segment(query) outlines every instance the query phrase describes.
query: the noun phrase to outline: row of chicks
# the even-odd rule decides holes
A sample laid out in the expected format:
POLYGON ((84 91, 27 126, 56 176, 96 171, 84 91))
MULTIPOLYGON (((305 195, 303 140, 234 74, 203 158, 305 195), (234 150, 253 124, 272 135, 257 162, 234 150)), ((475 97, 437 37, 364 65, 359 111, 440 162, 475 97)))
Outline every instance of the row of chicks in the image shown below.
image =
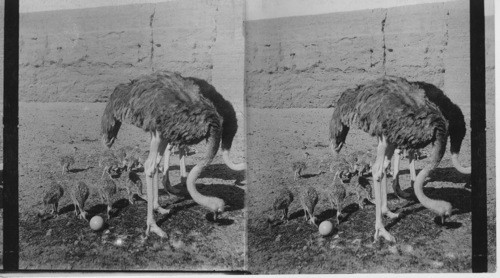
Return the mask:
MULTIPOLYGON (((138 166, 142 166, 148 153, 141 154, 140 150, 138 146, 134 147, 127 146, 119 149, 114 152, 110 150, 106 150, 99 158, 99 166, 104 169, 101 179, 102 184, 96 187, 96 191, 102 202, 107 205, 107 213, 109 217, 115 195, 117 194, 118 188, 123 188, 127 191, 128 199, 131 204, 135 203, 134 196, 138 196, 143 199, 142 186, 142 182, 138 174, 132 170, 137 170, 138 166), (125 181, 119 182, 117 187, 114 176, 120 177, 123 171, 128 171, 125 181)), ((75 214, 81 218, 86 220, 86 213, 84 209, 85 204, 90 194, 90 190, 88 185, 82 181, 78 181, 69 187, 69 192, 70 198, 75 208, 75 214)), ((65 191, 63 187, 58 183, 53 181, 46 190, 43 199, 44 210, 39 213, 40 217, 45 218, 45 214, 49 209, 51 215, 57 215, 59 202, 65 191)), ((75 161, 74 156, 69 155, 61 157, 60 161, 63 168, 63 172, 67 172, 69 168, 75 161)), ((76 154, 77 149, 76 146, 74 149, 76 154)))
MULTIPOLYGON (((340 225, 341 210, 345 207, 347 197, 353 193, 356 197, 357 203, 360 208, 364 208, 364 200, 372 201, 372 188, 370 183, 364 175, 369 172, 370 165, 366 159, 357 159, 352 164, 345 160, 330 167, 330 170, 335 172, 332 184, 327 189, 326 195, 332 206, 337 212, 337 221, 340 225)), ((300 189, 300 203, 304 212, 304 218, 312 224, 316 225, 316 218, 314 215, 314 210, 319 200, 318 190, 312 186, 300 189)), ((294 199, 294 195, 289 188, 282 188, 279 192, 273 204, 273 208, 276 214, 280 211, 284 212, 281 219, 287 221, 288 219, 288 209, 294 199)), ((296 176, 294 171, 294 178, 296 176)))
MULTIPOLYGON (((345 207, 346 198, 350 195, 355 194, 358 206, 362 209, 364 208, 364 199, 373 203, 372 187, 369 181, 366 177, 371 175, 371 169, 374 161, 374 157, 369 151, 355 151, 345 156, 338 156, 337 159, 330 164, 330 172, 335 173, 332 184, 328 188, 327 196, 332 206, 337 212, 337 222, 340 223, 341 210, 345 207)), ((304 218, 312 224, 316 225, 316 219, 314 216, 314 209, 319 200, 319 195, 317 191, 314 187, 301 188, 300 195, 300 202, 304 212, 304 218)), ((281 219, 286 221, 288 218, 288 209, 294 198, 293 193, 287 188, 282 188, 278 193, 273 206, 274 212, 283 211, 283 215, 281 219)), ((294 181, 302 177, 302 173, 307 169, 307 163, 304 161, 294 161, 291 166, 294 176, 294 181)), ((423 153, 419 150, 413 150, 414 159, 422 159, 423 153)), ((402 154, 402 158, 408 158, 410 154, 405 150, 402 154)), ((309 158, 309 153, 305 152, 304 155, 305 160, 309 158)), ((323 172, 320 168, 319 174, 323 172)), ((386 168, 390 171, 391 167, 386 168)))

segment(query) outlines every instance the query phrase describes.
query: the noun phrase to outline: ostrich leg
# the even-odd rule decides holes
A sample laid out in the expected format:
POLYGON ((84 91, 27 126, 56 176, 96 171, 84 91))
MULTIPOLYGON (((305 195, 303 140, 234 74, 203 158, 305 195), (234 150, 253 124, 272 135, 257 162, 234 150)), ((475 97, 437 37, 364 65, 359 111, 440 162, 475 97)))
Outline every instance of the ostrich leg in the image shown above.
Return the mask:
POLYGON ((187 178, 186 165, 185 166, 186 148, 184 147, 179 147, 179 163, 181 179, 181 183, 185 183, 187 178))
POLYGON ((383 237, 388 241, 395 241, 395 239, 385 228, 382 219, 382 186, 387 186, 381 181, 386 181, 384 177, 385 176, 384 167, 384 161, 386 156, 388 145, 385 137, 384 136, 378 138, 379 143, 377 149, 377 155, 376 160, 372 168, 373 181, 375 194, 376 215, 375 228, 374 240, 377 241, 379 236, 383 237))
POLYGON ((153 180, 153 209, 161 214, 166 214, 170 212, 170 211, 171 210, 162 208, 159 204, 158 198, 159 190, 158 179, 159 181, 158 172, 159 172, 158 167, 161 160, 161 156, 163 155, 167 146, 167 144, 165 141, 161 141, 160 145, 159 146, 159 156, 156 158, 160 158, 155 160, 155 168, 153 180))
POLYGON ((168 144, 165 151, 164 156, 163 178, 162 182, 164 187, 164 190, 169 193, 171 193, 177 195, 181 193, 181 191, 180 190, 173 187, 172 186, 169 179, 169 164, 171 152, 173 148, 172 144, 168 144))
POLYGON ((381 187, 381 196, 382 200, 381 205, 382 205, 381 210, 384 215, 390 218, 396 218, 400 215, 390 211, 387 206, 387 174, 386 176, 387 171, 386 171, 389 166, 391 159, 395 149, 395 146, 391 144, 390 143, 387 147, 385 152, 384 165, 382 180, 381 187))
POLYGON ((413 151, 409 151, 409 168, 410 172, 411 182, 412 188, 413 186, 416 178, 416 174, 415 165, 416 155, 414 151, 412 150, 413 151))
POLYGON ((158 177, 154 174, 157 171, 156 166, 156 160, 159 148, 162 140, 158 134, 152 133, 151 135, 150 152, 148 157, 145 163, 145 169, 147 189, 147 220, 146 235, 148 236, 150 231, 156 234, 161 237, 165 237, 168 235, 159 227, 158 227, 154 219, 153 211, 154 207, 154 191, 153 178, 158 177))
POLYGON ((399 166, 400 162, 401 150, 397 148, 394 152, 393 180, 392 185, 394 193, 400 198, 404 198, 406 199, 408 198, 412 195, 403 191, 402 192, 399 182, 399 166))

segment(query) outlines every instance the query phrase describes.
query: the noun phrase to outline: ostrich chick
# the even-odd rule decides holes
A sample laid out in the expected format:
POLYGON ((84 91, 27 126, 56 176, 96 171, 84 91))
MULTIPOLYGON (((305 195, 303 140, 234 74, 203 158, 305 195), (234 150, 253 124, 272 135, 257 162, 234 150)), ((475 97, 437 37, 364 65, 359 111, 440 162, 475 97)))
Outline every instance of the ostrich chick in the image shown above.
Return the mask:
POLYGON ((62 174, 63 174, 69 171, 69 167, 73 165, 74 166, 76 153, 78 149, 77 147, 73 147, 74 151, 73 154, 69 155, 60 156, 59 163, 62 168, 62 174))
MULTIPOLYGON (((64 190, 62 186, 53 180, 47 189, 43 197, 44 213, 51 207, 50 213, 53 214, 58 214, 58 204, 60 199, 63 195, 64 194, 64 190)), ((40 211, 39 216, 43 215, 40 211)))
POLYGON ((126 188, 130 204, 134 204, 135 202, 134 197, 133 199, 134 194, 137 194, 140 198, 145 199, 145 195, 144 197, 142 191, 143 186, 142 182, 139 176, 134 172, 130 172, 129 171, 128 176, 126 183, 126 188))
POLYGON ((112 203, 113 197, 116 194, 117 190, 116 183, 109 177, 105 177, 103 181, 103 186, 98 187, 98 193, 103 203, 106 203, 107 207, 107 211, 108 219, 110 218, 110 212, 112 207, 112 203))
POLYGON ((341 171, 337 171, 335 174, 333 183, 332 184, 330 194, 330 201, 333 207, 337 209, 337 221, 339 225, 340 223, 340 218, 341 212, 343 208, 343 204, 346 197, 346 190, 345 186, 343 182, 340 178, 339 176, 341 171))
POLYGON ((307 169, 307 165, 305 161, 309 157, 309 153, 308 152, 304 152, 304 160, 300 161, 296 161, 292 163, 292 170, 294 174, 294 180, 296 180, 301 177, 302 177, 302 171, 303 171, 307 169))
POLYGON ((281 219, 282 220, 288 221, 288 209, 294 198, 294 197, 291 191, 287 188, 282 188, 278 193, 273 204, 273 209, 277 215, 277 211, 282 210, 283 210, 283 215, 281 219))
POLYGON ((79 216, 79 218, 86 220, 86 212, 84 211, 84 207, 85 203, 88 198, 89 194, 89 187, 84 182, 80 181, 77 184, 70 189, 70 197, 75 207, 75 215, 79 216))
POLYGON ((317 203, 319 198, 316 189, 310 186, 306 189, 301 191, 300 201, 304 211, 304 217, 307 222, 308 219, 311 224, 316 225, 315 221, 316 219, 314 216, 314 209, 317 203))
POLYGON ((365 199, 372 203, 374 202, 372 194, 372 187, 368 179, 362 176, 358 175, 352 187, 350 187, 352 191, 353 191, 357 198, 357 202, 359 207, 362 209, 364 208, 364 201, 365 199))
POLYGON ((361 176, 368 174, 372 175, 371 174, 371 167, 373 163, 373 158, 370 152, 361 151, 357 151, 350 154, 348 158, 354 173, 355 170, 361 176))
POLYGON ((110 176, 112 171, 117 171, 115 170, 121 169, 123 164, 115 157, 107 157, 103 159, 100 162, 99 166, 102 167, 103 167, 103 172, 102 176, 103 178, 106 172, 107 172, 110 176))

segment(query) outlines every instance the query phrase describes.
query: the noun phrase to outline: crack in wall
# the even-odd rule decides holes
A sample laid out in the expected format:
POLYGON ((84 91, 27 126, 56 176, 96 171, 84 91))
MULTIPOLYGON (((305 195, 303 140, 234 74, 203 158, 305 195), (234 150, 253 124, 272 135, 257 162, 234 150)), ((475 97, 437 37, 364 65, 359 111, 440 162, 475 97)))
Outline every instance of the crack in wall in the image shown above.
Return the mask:
POLYGON ((388 11, 386 10, 384 19, 382 20, 381 25, 381 29, 383 36, 383 63, 384 75, 386 75, 386 43, 385 30, 385 26, 387 17, 387 13, 388 11))
POLYGON ((150 26, 151 32, 150 34, 151 38, 150 43, 151 41, 150 59, 150 64, 152 72, 154 72, 154 66, 153 62, 154 54, 154 34, 153 23, 156 10, 156 6, 154 6, 154 8, 153 12, 150 16, 150 26))

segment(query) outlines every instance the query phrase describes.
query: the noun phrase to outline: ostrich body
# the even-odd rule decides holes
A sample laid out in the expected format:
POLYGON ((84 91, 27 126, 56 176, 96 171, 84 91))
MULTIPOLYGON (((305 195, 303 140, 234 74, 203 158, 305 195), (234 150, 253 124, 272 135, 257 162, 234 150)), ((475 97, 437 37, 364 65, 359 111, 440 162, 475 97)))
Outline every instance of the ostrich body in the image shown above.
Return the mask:
POLYGON ((277 214, 278 211, 282 210, 283 214, 281 219, 287 221, 288 219, 288 209, 290 205, 293 201, 294 200, 294 196, 291 191, 287 188, 283 188, 279 190, 277 195, 273 204, 273 208, 276 214, 277 214))
POLYGON ((302 206, 304 211, 304 217, 307 222, 308 219, 311 224, 316 225, 315 220, 314 213, 314 209, 319 199, 318 193, 315 188, 314 188, 310 186, 310 187, 305 188, 307 189, 301 191, 300 200, 302 206))
POLYGON ((329 196, 329 198, 333 208, 336 208, 337 214, 336 212, 336 216, 338 224, 340 224, 340 220, 341 212, 343 208, 344 201, 346 197, 346 190, 344 182, 341 180, 340 175, 340 171, 337 171, 334 176, 334 179, 330 189, 329 196))
MULTIPOLYGON (((167 161, 168 155, 164 153, 167 145, 193 145, 205 140, 207 141, 207 153, 200 163, 194 166, 188 176, 186 182, 188 191, 194 201, 210 209, 216 218, 218 213, 224 212, 225 204, 223 200, 215 197, 204 196, 197 191, 195 183, 202 170, 211 163, 218 150, 223 132, 228 134, 229 130, 223 130, 223 119, 212 102, 203 95, 203 87, 191 79, 185 78, 176 73, 161 71, 148 75, 144 75, 126 84, 118 85, 110 97, 101 120, 101 131, 104 143, 107 147, 111 147, 115 140, 122 122, 126 122, 142 129, 150 134, 151 141, 149 155, 145 163, 145 170, 147 190, 147 222, 146 235, 151 231, 164 238, 167 234, 155 223, 153 216, 153 209, 162 214, 170 212, 159 206, 158 199, 158 155, 161 159, 164 154, 167 161)), ((224 141, 225 148, 229 147, 226 137, 224 141)), ((163 170, 168 172, 168 166, 163 170)), ((224 154, 229 150, 225 149, 224 154)))
POLYGON ((134 172, 129 171, 126 183, 126 188, 128 196, 129 202, 132 204, 136 203, 135 202, 133 197, 136 193, 139 197, 144 198, 142 191, 143 185, 141 180, 139 176, 134 172))
POLYGON ((79 216, 79 218, 86 220, 86 213, 84 209, 85 203, 89 196, 90 190, 89 192, 89 187, 84 182, 80 181, 79 180, 70 190, 70 197, 75 207, 75 215, 79 216))
POLYGON ((387 183, 386 170, 396 148, 409 149, 420 149, 432 143, 433 147, 430 161, 418 175, 415 182, 415 192, 418 199, 425 207, 444 217, 451 214, 451 204, 440 200, 433 200, 423 194, 423 184, 425 179, 433 169, 435 169, 441 160, 445 151, 448 133, 448 122, 436 105, 427 98, 425 88, 422 88, 421 83, 409 82, 403 78, 391 77, 385 77, 367 83, 342 93, 330 121, 330 139, 332 148, 335 156, 341 150, 350 127, 354 125, 378 139, 377 155, 376 160, 372 167, 372 171, 375 193, 376 216, 374 237, 376 241, 381 236, 390 241, 395 241, 394 237, 387 232, 382 222, 382 214, 392 218, 399 216, 387 209, 387 183))
POLYGON ((58 212, 58 206, 60 198, 62 197, 64 193, 64 189, 61 185, 54 181, 53 180, 47 189, 43 197, 44 211, 45 209, 45 213, 50 206, 51 208, 52 206, 50 214, 57 214, 58 212))
POLYGON ((72 155, 65 155, 60 157, 59 162, 59 163, 62 168, 62 174, 63 174, 69 171, 70 166, 74 165, 75 161, 76 151, 77 153, 77 147, 74 147, 73 149, 74 151, 72 155))
MULTIPOLYGON (((241 171, 246 169, 246 163, 234 163, 230 158, 230 150, 232 146, 233 140, 237 132, 238 126, 235 109, 230 102, 224 99, 222 95, 210 84, 204 80, 192 77, 188 77, 184 80, 194 83, 199 88, 198 91, 199 97, 207 101, 210 105, 214 107, 217 114, 221 117, 222 125, 219 129, 221 138, 220 142, 220 146, 224 163, 231 169, 235 171, 241 171)), ((179 165, 181 177, 181 181, 185 181, 187 177, 185 158, 187 154, 189 142, 168 142, 169 144, 166 149, 164 157, 163 177, 162 181, 165 189, 171 193, 177 194, 180 192, 173 188, 170 184, 168 172, 169 168, 169 162, 170 155, 174 146, 177 146, 179 151, 179 165)))
POLYGON ((114 195, 117 193, 117 187, 115 182, 108 176, 104 178, 102 186, 99 186, 97 190, 102 202, 106 204, 107 206, 107 213, 109 219, 110 217, 110 212, 112 208, 113 200, 114 195))

